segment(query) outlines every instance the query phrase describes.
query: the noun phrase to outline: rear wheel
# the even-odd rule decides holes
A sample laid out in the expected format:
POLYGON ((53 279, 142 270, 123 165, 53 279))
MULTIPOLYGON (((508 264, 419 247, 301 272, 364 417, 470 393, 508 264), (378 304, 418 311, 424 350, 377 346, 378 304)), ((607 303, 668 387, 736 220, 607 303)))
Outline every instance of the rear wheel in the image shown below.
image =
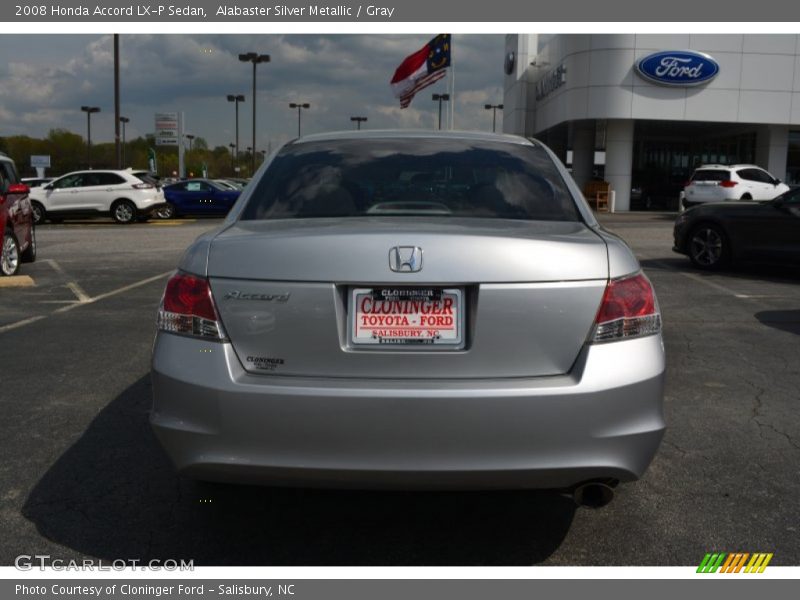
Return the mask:
POLYGON ((156 216, 161 219, 170 219, 175 218, 176 214, 175 208, 172 204, 168 204, 163 207, 155 211, 156 216))
POLYGON ((699 268, 709 270, 715 270, 723 267, 729 261, 730 253, 730 246, 727 238, 721 228, 713 224, 701 224, 694 229, 689 237, 689 256, 692 263, 699 268))
POLYGON ((31 263, 35 261, 37 252, 36 241, 36 235, 35 226, 31 226, 31 243, 21 255, 21 261, 25 263, 31 263))
POLYGON ((39 203, 34 201, 31 204, 33 215, 33 222, 37 225, 43 223, 45 218, 45 210, 43 206, 39 203))
POLYGON ((752 198, 751 194, 747 193, 746 193, 739 199, 744 200, 752 200, 752 198))
POLYGON ((119 200, 112 205, 111 212, 112 217, 118 224, 129 224, 136 220, 137 213, 135 205, 128 200, 119 200))
POLYGON ((19 271, 20 259, 19 245, 12 231, 9 230, 4 233, 2 247, 0 254, 0 274, 4 276, 13 276, 19 271))

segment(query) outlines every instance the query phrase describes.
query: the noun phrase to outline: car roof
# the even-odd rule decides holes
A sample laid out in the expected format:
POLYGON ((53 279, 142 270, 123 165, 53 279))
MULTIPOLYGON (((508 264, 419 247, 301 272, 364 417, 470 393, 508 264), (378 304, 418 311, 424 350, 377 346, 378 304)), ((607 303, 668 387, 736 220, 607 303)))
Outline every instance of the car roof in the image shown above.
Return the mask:
POLYGON ((307 135, 293 140, 289 144, 298 144, 310 142, 358 139, 434 139, 473 140, 492 142, 510 143, 524 145, 536 145, 537 141, 514 135, 473 131, 438 131, 424 130, 388 129, 386 130, 350 130, 307 135))
POLYGON ((765 170, 763 168, 757 165, 751 164, 733 164, 729 165, 715 164, 709 164, 707 165, 702 165, 694 169, 697 170, 732 170, 744 168, 756 168, 761 170, 765 170))

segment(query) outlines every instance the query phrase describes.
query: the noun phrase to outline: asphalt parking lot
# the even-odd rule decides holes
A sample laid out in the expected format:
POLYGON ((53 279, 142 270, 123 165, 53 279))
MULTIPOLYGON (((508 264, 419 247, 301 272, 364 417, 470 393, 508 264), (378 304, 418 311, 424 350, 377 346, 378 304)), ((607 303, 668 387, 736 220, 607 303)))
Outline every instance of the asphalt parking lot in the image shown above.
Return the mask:
POLYGON ((455 493, 316 491, 199 484, 177 478, 148 428, 147 415, 150 404, 149 364, 155 313, 166 278, 190 240, 219 221, 181 221, 117 226, 103 222, 44 226, 38 229, 39 261, 22 269, 36 285, 0 289, 0 402, 3 418, 0 441, 0 565, 11 565, 19 554, 48 554, 55 558, 152 559, 191 559, 202 565, 697 565, 707 551, 774 552, 773 565, 800 565, 800 359, 800 270, 757 266, 711 275, 692 270, 687 259, 671 253, 672 214, 603 215, 600 220, 631 243, 656 288, 662 309, 668 368, 665 409, 669 429, 659 453, 643 480, 620 487, 613 503, 601 510, 576 509, 570 499, 551 492, 455 493))

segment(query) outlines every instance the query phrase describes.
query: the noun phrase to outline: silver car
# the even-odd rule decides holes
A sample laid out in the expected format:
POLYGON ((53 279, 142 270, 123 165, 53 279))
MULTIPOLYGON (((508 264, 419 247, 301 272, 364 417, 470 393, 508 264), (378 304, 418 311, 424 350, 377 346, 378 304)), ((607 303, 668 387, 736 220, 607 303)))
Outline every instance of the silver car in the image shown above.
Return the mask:
POLYGON ((309 136, 289 143, 255 176, 221 227, 198 238, 186 252, 162 299, 153 356, 153 429, 180 472, 197 479, 287 485, 377 488, 556 488, 575 492, 577 502, 598 507, 610 500, 615 483, 640 478, 656 453, 665 428, 662 407, 665 363, 659 309, 653 288, 625 242, 600 228, 574 182, 552 152, 538 141, 503 135, 375 131, 309 136))

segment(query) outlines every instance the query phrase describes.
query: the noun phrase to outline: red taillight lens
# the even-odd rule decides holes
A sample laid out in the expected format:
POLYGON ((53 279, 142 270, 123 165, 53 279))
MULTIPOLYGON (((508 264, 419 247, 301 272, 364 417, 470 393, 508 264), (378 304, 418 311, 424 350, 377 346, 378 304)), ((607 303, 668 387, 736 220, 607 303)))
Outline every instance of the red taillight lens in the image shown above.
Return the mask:
POLYGON ((158 328, 164 331, 220 340, 225 339, 224 331, 215 307, 209 284, 206 279, 183 273, 177 273, 168 281, 158 316, 158 328))
POLYGON ((719 187, 728 188, 732 188, 737 185, 737 181, 728 180, 723 181, 719 182, 719 187))
POLYGON ((593 337, 594 342, 603 342, 655 334, 661 332, 661 319, 654 291, 648 278, 641 272, 635 275, 609 281, 607 286, 597 315, 593 337))

